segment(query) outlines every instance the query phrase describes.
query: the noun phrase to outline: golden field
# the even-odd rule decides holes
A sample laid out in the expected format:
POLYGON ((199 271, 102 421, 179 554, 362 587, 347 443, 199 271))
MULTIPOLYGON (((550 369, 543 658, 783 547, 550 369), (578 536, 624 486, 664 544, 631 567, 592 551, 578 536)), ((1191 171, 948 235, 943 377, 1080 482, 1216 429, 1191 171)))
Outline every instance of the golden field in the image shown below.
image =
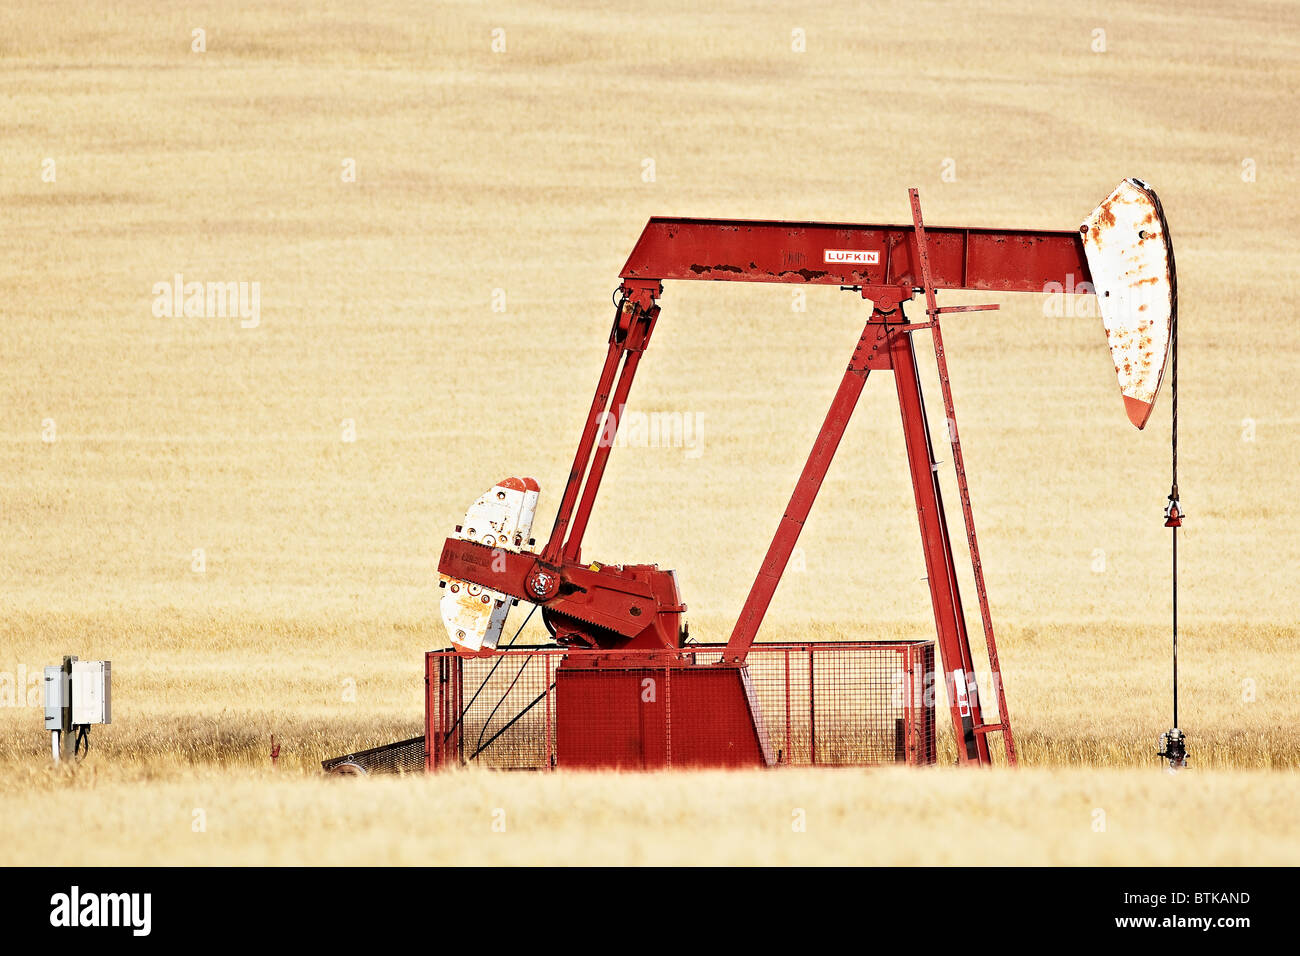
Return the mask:
MULTIPOLYGON (((0 863, 868 862, 1298 863, 1300 479, 1295 471, 1297 178, 1300 11, 1290 4, 844 4, 435 4, 331 2, 157 9, 145 2, 89 3, 68 14, 28 1, 0 12, 0 601, 0 863), (1055 311, 1042 295, 1003 296, 1002 312, 947 319, 945 339, 1010 706, 1025 767, 1017 773, 889 770, 609 776, 457 774, 437 779, 317 780, 319 759, 420 732, 423 650, 443 645, 434 568, 442 540, 475 497, 505 475, 532 474, 543 486, 538 539, 545 537, 603 355, 618 272, 649 215, 886 222, 908 219, 906 187, 919 185, 928 223, 1071 229, 1128 174, 1160 191, 1177 253, 1181 313, 1181 715, 1195 769, 1171 778, 1151 755, 1169 719, 1168 394, 1143 433, 1126 422, 1098 318, 1055 311), (28 680, 66 653, 114 661, 114 720, 76 771, 53 771, 28 680), (154 286, 184 281, 259 283, 259 319, 156 316, 154 286), (56 818, 92 829, 95 847, 30 839, 56 818), (279 770, 269 768, 270 734, 284 743, 279 770), (1170 813, 1198 840, 1168 838, 1170 813), (807 833, 790 832, 793 809, 807 810, 807 833)), ((697 447, 617 448, 583 549, 590 558, 676 567, 697 640, 725 640, 867 314, 859 298, 812 288, 800 313, 787 286, 673 283, 631 399, 638 410, 687 414, 700 427, 697 447)), ((892 383, 870 381, 764 627, 766 639, 928 638, 933 627, 892 383)), ((943 419, 927 340, 917 337, 937 439, 943 419)), ((961 540, 955 481, 944 469, 950 522, 961 540)), ((973 584, 966 578, 967 619, 979 634, 973 584)))
POLYGON ((789 770, 764 775, 704 771, 635 777, 561 773, 541 775, 471 771, 434 777, 292 779, 244 770, 178 769, 154 776, 100 766, 71 776, 26 773, 24 791, 5 796, 4 833, 14 838, 5 861, 28 864, 56 860, 103 866, 131 862, 158 865, 423 865, 454 862, 480 865, 689 864, 986 865, 1130 864, 1291 865, 1300 853, 1300 828, 1293 811, 1296 774, 1210 771, 1181 776, 1102 768, 972 774, 949 768, 914 773, 901 768, 845 771, 789 770), (55 819, 79 821, 77 828, 47 826, 55 819))

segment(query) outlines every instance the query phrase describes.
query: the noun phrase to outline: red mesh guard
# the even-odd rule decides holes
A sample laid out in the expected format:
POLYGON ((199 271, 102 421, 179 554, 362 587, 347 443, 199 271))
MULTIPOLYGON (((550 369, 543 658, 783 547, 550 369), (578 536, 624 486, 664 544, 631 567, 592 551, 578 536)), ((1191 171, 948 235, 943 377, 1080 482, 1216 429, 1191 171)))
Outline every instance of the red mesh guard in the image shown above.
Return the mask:
POLYGON ((792 643, 754 645, 744 666, 720 665, 723 645, 690 645, 677 660, 655 651, 591 651, 554 647, 514 647, 485 658, 464 658, 447 649, 427 654, 427 767, 434 770, 471 762, 499 769, 548 769, 556 767, 646 769, 713 766, 929 764, 935 762, 934 644, 921 642, 792 643))

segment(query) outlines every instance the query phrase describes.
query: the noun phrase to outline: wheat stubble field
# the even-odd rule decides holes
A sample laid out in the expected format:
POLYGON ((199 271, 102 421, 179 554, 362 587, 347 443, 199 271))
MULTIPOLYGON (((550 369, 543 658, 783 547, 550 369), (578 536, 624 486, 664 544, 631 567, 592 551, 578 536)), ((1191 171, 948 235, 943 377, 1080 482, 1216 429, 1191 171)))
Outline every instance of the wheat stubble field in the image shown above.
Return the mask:
MULTIPOLYGON (((1286 3, 1103 4, 668 5, 331 3, 80 5, 68 14, 28 1, 0 12, 0 841, 0 863, 756 862, 1294 863, 1300 860, 1296 431, 1296 123, 1300 14, 1286 3), (434 568, 441 542, 473 498, 504 475, 533 474, 544 488, 537 528, 547 530, 604 350, 618 271, 647 217, 666 215, 887 222, 907 219, 906 186, 920 186, 928 223, 1072 228, 1126 175, 1143 176, 1162 194, 1177 252, 1182 324, 1182 708, 1195 770, 1171 778, 1151 756, 1168 724, 1168 395, 1143 433, 1126 423, 1098 318, 1053 310, 1044 296, 1003 296, 1003 310, 948 321, 945 336, 1010 703, 1026 767, 1014 773, 900 770, 636 776, 460 774, 433 779, 319 780, 319 759, 420 731, 423 650, 443 644, 434 568), (50 769, 35 691, 41 667, 67 653, 114 661, 114 720, 76 771, 50 769), (154 284, 184 281, 258 283, 258 318, 157 316, 154 284), (269 767, 270 734, 283 742, 279 770, 269 767)), ((817 288, 796 313, 790 287, 672 284, 632 398, 637 409, 688 414, 699 428, 696 448, 624 447, 614 453, 584 552, 603 561, 654 561, 677 570, 697 639, 725 640, 866 314, 858 298, 817 288)), ((765 625, 767 639, 928 637, 933 627, 891 382, 870 383, 765 625)), ((943 434, 928 339, 919 343, 937 436, 943 434)))

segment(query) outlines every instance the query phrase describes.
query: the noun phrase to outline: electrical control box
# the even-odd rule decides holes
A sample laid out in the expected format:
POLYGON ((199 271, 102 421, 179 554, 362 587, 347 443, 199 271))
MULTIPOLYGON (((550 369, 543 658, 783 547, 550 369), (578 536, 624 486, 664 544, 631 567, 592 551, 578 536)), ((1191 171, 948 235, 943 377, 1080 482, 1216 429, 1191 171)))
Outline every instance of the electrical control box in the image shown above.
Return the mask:
POLYGON ((111 661, 73 661, 71 686, 72 704, 72 725, 105 724, 111 723, 111 661))
POLYGON ((44 691, 45 725, 46 730, 52 730, 56 731, 62 729, 62 713, 68 688, 62 667, 56 665, 44 667, 44 691))

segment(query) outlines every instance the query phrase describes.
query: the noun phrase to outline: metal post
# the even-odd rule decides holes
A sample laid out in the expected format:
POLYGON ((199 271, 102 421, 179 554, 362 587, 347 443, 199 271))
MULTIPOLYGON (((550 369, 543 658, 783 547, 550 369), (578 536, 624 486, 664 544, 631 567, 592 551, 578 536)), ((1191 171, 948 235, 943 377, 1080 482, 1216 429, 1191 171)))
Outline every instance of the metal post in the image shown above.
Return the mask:
POLYGON ((792 744, 791 719, 791 695, 792 691, 790 669, 790 650, 786 647, 784 654, 785 700, 785 763, 790 763, 792 754, 791 748, 792 744))
POLYGON ((814 646, 810 644, 807 648, 808 658, 809 725, 810 755, 810 764, 817 765, 816 724, 815 691, 814 664, 814 646))
POLYGON ((665 665, 664 670, 665 692, 665 702, 664 706, 665 720, 665 767, 671 770, 672 764, 672 665, 665 665))
MULTIPOLYGON (((915 237, 939 379, 945 408, 948 436, 951 444, 963 518, 972 565, 981 617, 999 715, 999 723, 1008 764, 1015 765, 1017 758, 1006 701, 993 627, 958 430, 940 323, 940 315, 947 310, 938 307, 930 265, 929 248, 920 207, 918 191, 914 188, 909 191, 913 216, 915 237)), ((956 307, 950 311, 978 311, 986 309, 998 309, 997 305, 956 307)), ((995 728, 977 725, 976 733, 982 735, 995 728)))
POLYGON ((910 644, 900 651, 904 664, 903 695, 903 712, 905 747, 905 763, 914 763, 915 717, 913 703, 915 699, 915 646, 910 644))
POLYGON ((62 698, 61 727, 59 747, 60 753, 60 759, 67 759, 72 756, 74 744, 72 717, 72 664, 79 658, 65 655, 63 659, 62 674, 63 693, 62 698))
POLYGON ((550 654, 541 651, 544 663, 544 686, 545 690, 544 717, 545 722, 544 727, 546 768, 548 772, 555 769, 551 742, 552 738, 552 715, 551 710, 552 704, 550 688, 552 683, 550 661, 550 654))
POLYGON ((990 763, 985 735, 974 732, 983 723, 974 681, 973 664, 958 587, 953 552, 946 521, 911 334, 901 330, 891 335, 890 354, 893 364, 908 460, 925 557, 925 563, 960 763, 990 763))
POLYGON ((447 678, 443 655, 436 656, 437 667, 436 690, 436 700, 435 694, 433 672, 434 652, 427 652, 426 657, 426 715, 425 728, 426 772, 440 769, 445 743, 447 678))

